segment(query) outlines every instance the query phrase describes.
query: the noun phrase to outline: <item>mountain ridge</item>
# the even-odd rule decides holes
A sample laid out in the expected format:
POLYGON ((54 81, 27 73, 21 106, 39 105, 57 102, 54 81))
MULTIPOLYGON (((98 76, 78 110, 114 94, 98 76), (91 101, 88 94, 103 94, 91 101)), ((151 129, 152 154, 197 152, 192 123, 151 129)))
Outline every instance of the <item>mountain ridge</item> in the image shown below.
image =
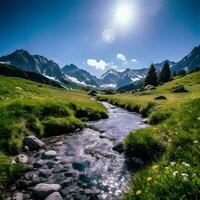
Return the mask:
MULTIPOLYGON (((57 80, 62 81, 64 80, 73 82, 78 85, 86 87, 107 88, 111 88, 115 89, 120 88, 140 80, 144 79, 148 71, 148 68, 132 69, 128 68, 123 71, 118 71, 114 69, 110 69, 103 73, 99 78, 91 74, 87 71, 78 67, 74 64, 66 65, 61 68, 57 63, 52 60, 46 58, 46 57, 37 54, 32 56, 27 50, 20 49, 15 51, 9 55, 0 57, 0 61, 14 66, 18 68, 23 70, 35 72, 43 75, 48 78, 57 80)), ((180 70, 184 69, 189 72, 193 70, 200 65, 200 45, 193 48, 191 52, 179 61, 175 62, 169 60, 165 60, 159 63, 155 63, 154 65, 158 72, 160 71, 165 62, 169 62, 172 73, 176 72, 177 74, 180 70)))

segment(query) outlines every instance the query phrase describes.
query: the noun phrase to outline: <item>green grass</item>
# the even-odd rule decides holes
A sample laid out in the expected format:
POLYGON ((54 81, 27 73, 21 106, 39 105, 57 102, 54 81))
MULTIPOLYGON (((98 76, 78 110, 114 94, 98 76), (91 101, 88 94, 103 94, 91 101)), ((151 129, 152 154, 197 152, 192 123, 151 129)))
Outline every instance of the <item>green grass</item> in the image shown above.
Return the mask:
POLYGON ((19 164, 12 165, 11 163, 11 159, 7 156, 3 154, 0 151, 0 200, 3 200, 4 198, 3 193, 4 195, 5 189, 8 185, 12 183, 18 179, 22 173, 25 167, 19 164))
POLYGON ((174 113, 168 120, 155 127, 151 127, 147 129, 143 129, 131 133, 126 140, 126 151, 129 157, 134 155, 152 162, 151 156, 148 159, 143 157, 151 153, 155 156, 154 163, 150 163, 144 168, 136 172, 132 177, 131 186, 128 192, 123 199, 130 200, 140 199, 144 200, 149 199, 149 200, 158 199, 168 200, 185 199, 192 199, 197 200, 200 196, 200 148, 199 144, 200 138, 200 119, 199 121, 200 99, 196 99, 181 106, 178 112, 174 113), (151 143, 163 144, 163 148, 167 148, 162 153, 162 155, 156 156, 161 151, 151 143), (132 147, 135 146, 141 147, 139 153, 132 147), (147 144, 147 147, 141 146, 147 144))
POLYGON ((14 154, 21 151, 23 138, 28 135, 34 134, 38 137, 53 135, 72 132, 77 128, 82 128, 83 126, 82 118, 86 118, 92 120, 96 120, 107 116, 105 108, 99 103, 90 99, 90 98, 85 92, 77 91, 69 91, 41 84, 39 86, 37 83, 23 79, 17 78, 11 78, 0 76, 0 91, 1 95, 0 114, 1 118, 0 123, 0 151, 7 153, 14 154))
POLYGON ((144 107, 151 102, 155 104, 155 109, 153 110, 163 109, 161 108, 166 109, 170 108, 172 110, 176 110, 176 106, 180 104, 196 98, 200 97, 200 72, 195 72, 197 73, 192 73, 187 75, 183 77, 176 77, 175 80, 169 82, 161 86, 157 87, 157 89, 149 91, 141 92, 137 92, 133 94, 128 93, 124 93, 122 94, 118 93, 113 95, 102 95, 98 96, 99 100, 104 100, 108 101, 113 104, 126 108, 131 111, 138 111, 140 107, 144 107), (171 88, 177 85, 183 85, 181 84, 185 85, 186 89, 190 92, 184 93, 173 93, 171 92, 171 88), (166 100, 155 100, 154 98, 161 95, 166 97, 168 99, 166 100))
POLYGON ((86 92, 80 91, 67 91, 67 90, 46 85, 19 78, 0 76, 0 153, 1 151, 0 158, 1 159, 0 166, 0 192, 5 189, 5 186, 11 181, 13 176, 18 170, 14 168, 15 165, 11 165, 9 156, 17 154, 22 150, 24 137, 28 135, 35 135, 40 138, 47 136, 72 133, 78 128, 82 129, 84 125, 83 120, 95 120, 107 117, 107 112, 103 105, 90 99, 86 92))
POLYGON ((200 195, 200 145, 199 147, 200 138, 200 72, 196 72, 183 77, 179 77, 172 81, 161 86, 157 87, 157 89, 143 94, 143 92, 139 92, 135 94, 125 94, 105 95, 98 97, 102 100, 106 100, 112 103, 128 109, 128 110, 140 112, 148 116, 149 122, 153 126, 136 131, 132 131, 124 141, 125 147, 125 155, 130 162, 132 157, 138 157, 144 161, 145 165, 141 168, 136 170, 133 174, 130 183, 129 191, 124 196, 124 200, 147 200, 175 200, 179 199, 182 200, 199 199, 200 195), (171 93, 171 88, 179 84, 184 84, 186 88, 189 92, 180 94, 171 93), (167 100, 154 100, 154 98, 159 95, 167 96, 167 100))

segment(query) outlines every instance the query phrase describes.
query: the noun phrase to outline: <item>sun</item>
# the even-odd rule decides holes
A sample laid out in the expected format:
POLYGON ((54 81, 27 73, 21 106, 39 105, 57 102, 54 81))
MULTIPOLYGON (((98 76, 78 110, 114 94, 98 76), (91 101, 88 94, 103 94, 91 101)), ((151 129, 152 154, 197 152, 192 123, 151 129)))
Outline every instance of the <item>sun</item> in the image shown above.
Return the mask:
POLYGON ((128 26, 131 22, 133 19, 133 9, 132 5, 127 2, 120 2, 117 6, 115 12, 115 20, 117 24, 117 25, 124 26, 128 26))

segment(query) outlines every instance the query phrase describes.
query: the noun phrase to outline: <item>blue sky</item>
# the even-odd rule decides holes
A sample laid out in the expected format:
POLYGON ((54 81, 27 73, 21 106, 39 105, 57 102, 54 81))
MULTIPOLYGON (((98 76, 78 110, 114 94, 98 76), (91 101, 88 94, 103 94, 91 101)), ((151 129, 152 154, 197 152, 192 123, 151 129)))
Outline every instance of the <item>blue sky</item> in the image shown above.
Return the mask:
POLYGON ((23 49, 27 50, 32 54, 39 54, 56 61, 61 66, 72 63, 98 76, 108 69, 113 68, 119 70, 129 67, 134 68, 148 67, 153 62, 159 62, 168 59, 177 61, 191 51, 193 47, 200 44, 200 0, 0 0, 0 55, 5 55, 10 53, 17 49, 23 49), (130 7, 132 19, 125 19, 126 26, 116 22, 116 11, 118 7, 124 3, 130 7), (107 37, 111 36, 111 41, 107 37), (102 36, 105 32, 106 36, 102 36))

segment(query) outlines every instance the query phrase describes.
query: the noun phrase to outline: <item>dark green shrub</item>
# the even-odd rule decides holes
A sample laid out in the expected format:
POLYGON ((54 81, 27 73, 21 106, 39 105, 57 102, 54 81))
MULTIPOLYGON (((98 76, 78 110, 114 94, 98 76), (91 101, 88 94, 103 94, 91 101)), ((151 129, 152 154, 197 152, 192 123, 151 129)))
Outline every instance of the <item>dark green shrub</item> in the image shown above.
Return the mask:
POLYGON ((63 118, 57 118, 51 117, 49 118, 48 118, 43 121, 44 129, 45 136, 49 136, 65 134, 74 132, 77 128, 83 129, 83 125, 81 121, 80 120, 73 117, 63 118))
POLYGON ((23 165, 19 164, 12 165, 10 159, 6 156, 0 152, 0 200, 1 200, 5 199, 3 195, 4 191, 6 190, 7 186, 19 178, 19 177, 22 173, 24 169, 23 165))
POLYGON ((46 102, 46 103, 41 105, 40 116, 42 118, 49 117, 47 116, 58 117, 66 117, 70 115, 71 113, 71 111, 67 108, 68 107, 58 103, 46 102))
POLYGON ((125 140, 125 153, 127 158, 137 157, 141 159, 145 162, 147 163, 151 161, 155 160, 161 156, 165 149, 164 145, 163 145, 157 140, 153 134, 152 130, 147 128, 145 129, 139 129, 141 130, 131 132, 125 140))
POLYGON ((141 106, 139 111, 142 115, 143 117, 147 117, 153 110, 156 104, 153 102, 149 102, 147 105, 143 106, 141 106))
POLYGON ((171 112, 166 110, 158 110, 153 112, 149 115, 148 119, 149 117, 149 124, 154 125, 158 124, 165 120, 169 118, 171 114, 171 112))
POLYGON ((75 111, 75 116, 78 118, 87 118, 87 119, 92 121, 101 119, 102 118, 107 118, 108 116, 106 112, 95 110, 91 109, 79 108, 75 111))
POLYGON ((29 130, 38 137, 42 137, 44 133, 43 126, 39 119, 33 115, 32 116, 30 115, 26 122, 26 126, 28 130, 29 130))

